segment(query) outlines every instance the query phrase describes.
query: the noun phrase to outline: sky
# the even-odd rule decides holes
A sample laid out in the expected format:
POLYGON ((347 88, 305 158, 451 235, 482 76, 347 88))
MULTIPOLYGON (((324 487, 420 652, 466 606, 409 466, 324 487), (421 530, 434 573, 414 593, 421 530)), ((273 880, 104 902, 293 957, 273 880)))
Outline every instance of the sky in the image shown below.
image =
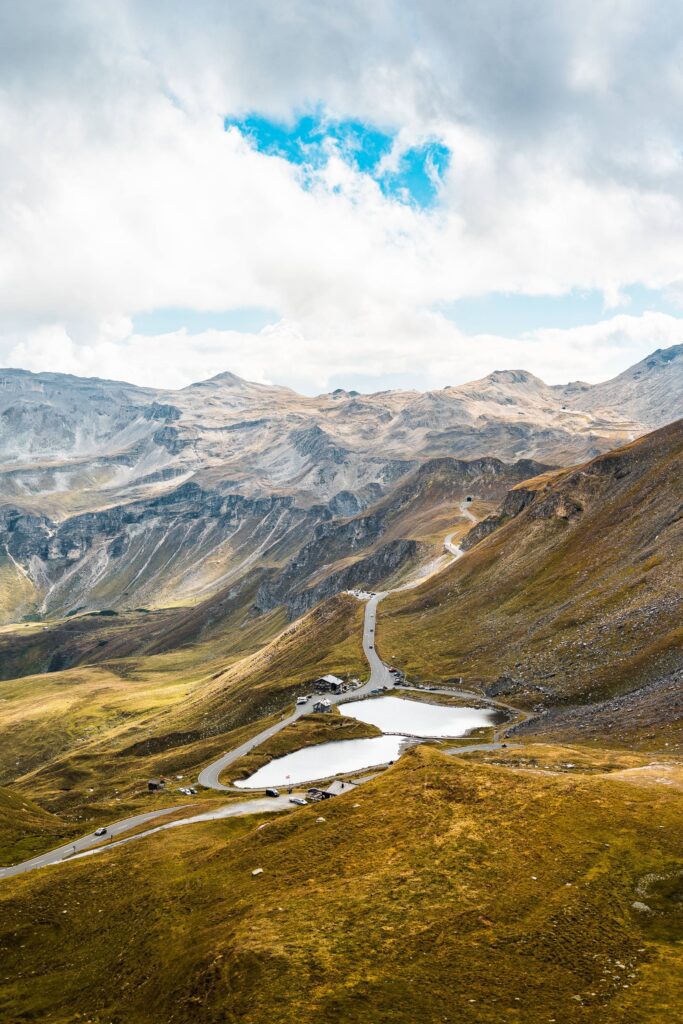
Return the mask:
POLYGON ((130 380, 136 384, 177 388, 228 370, 248 379, 283 384, 311 394, 334 389, 433 388, 475 379, 497 369, 526 368, 550 383, 606 380, 655 349, 683 342, 683 6, 675 0, 340 0, 59 0, 0 0, 0 365, 130 380))

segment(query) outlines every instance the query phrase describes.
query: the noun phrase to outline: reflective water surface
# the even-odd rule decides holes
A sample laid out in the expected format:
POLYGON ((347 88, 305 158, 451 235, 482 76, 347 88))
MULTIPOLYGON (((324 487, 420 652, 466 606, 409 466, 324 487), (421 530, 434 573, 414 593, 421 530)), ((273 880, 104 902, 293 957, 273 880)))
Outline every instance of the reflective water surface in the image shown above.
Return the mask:
POLYGON ((493 724, 496 712, 488 710, 468 707, 452 707, 444 705, 425 703, 394 696, 387 696, 347 703, 340 706, 341 713, 377 727, 385 733, 397 733, 418 737, 449 738, 460 737, 475 729, 493 724))
POLYGON ((247 779, 235 781, 235 786, 246 789, 292 785, 328 778, 338 774, 352 772, 386 763, 398 758, 404 736, 392 735, 371 738, 331 742, 308 747, 276 759, 259 769, 247 779))

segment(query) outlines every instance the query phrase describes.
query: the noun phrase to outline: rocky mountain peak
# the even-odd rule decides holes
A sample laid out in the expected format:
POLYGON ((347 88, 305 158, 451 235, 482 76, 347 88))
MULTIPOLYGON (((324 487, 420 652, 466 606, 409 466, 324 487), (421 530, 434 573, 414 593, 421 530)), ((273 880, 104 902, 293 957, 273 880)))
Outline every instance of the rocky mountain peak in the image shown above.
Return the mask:
POLYGON ((505 384, 529 386, 537 388, 546 388, 545 383, 539 378, 530 372, 522 369, 514 369, 510 370, 497 370, 488 375, 484 380, 489 381, 495 384, 505 384))

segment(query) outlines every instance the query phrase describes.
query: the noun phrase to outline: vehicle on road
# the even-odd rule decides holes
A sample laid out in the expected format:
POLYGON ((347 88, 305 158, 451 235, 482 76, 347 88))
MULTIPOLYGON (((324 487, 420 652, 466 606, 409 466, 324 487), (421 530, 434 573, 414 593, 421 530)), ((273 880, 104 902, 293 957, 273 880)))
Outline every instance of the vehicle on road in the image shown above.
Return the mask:
POLYGON ((271 797, 279 797, 280 795, 279 791, 275 788, 266 788, 265 792, 266 796, 271 797))
POLYGON ((308 700, 308 696, 300 696, 296 698, 296 705, 302 705, 306 704, 308 700))
POLYGON ((289 800, 290 803, 299 806, 305 806, 309 802, 305 798, 301 797, 291 797, 289 800))
POLYGON ((94 833, 95 836, 99 837, 105 835, 108 831, 106 827, 101 827, 97 829, 96 829, 94 833))

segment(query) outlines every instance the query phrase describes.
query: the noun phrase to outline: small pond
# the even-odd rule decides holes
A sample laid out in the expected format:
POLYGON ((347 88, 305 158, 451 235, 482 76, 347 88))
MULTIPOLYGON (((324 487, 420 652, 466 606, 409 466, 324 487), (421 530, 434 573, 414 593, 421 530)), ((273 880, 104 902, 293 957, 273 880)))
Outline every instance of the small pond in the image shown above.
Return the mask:
POLYGON ((384 733, 398 733, 409 736, 429 738, 453 738, 463 736, 475 729, 490 726, 496 721, 497 711, 467 707, 459 707, 426 703, 393 696, 386 696, 372 699, 350 702, 339 706, 341 713, 379 728, 384 733))
POLYGON ((370 738, 338 741, 307 747, 273 760, 259 769, 248 778, 235 781, 237 788, 255 789, 273 786, 297 785, 384 764, 398 758, 406 737, 395 735, 370 738))

